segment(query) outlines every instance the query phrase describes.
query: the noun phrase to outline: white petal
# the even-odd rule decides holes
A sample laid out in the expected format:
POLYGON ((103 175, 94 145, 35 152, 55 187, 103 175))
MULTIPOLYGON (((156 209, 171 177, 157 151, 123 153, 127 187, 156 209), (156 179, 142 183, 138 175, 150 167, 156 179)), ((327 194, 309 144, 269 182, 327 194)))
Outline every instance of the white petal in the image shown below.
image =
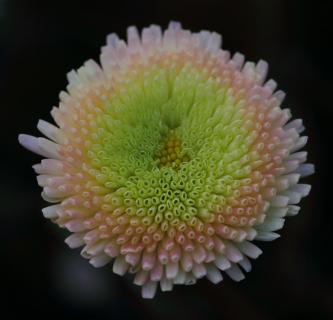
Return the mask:
MULTIPOLYGON (((132 266, 136 266, 139 262, 141 258, 141 253, 129 253, 125 255, 125 258, 126 262, 132 266)), ((157 280, 151 279, 155 281, 157 280)))
POLYGON ((79 83, 80 80, 76 71, 74 70, 69 71, 66 75, 67 79, 69 84, 71 84, 75 86, 79 83))
POLYGON ((286 129, 284 133, 285 139, 287 139, 285 138, 291 139, 295 142, 297 142, 298 141, 300 137, 299 134, 295 128, 289 128, 287 131, 286 129))
POLYGON ((35 153, 43 156, 42 151, 39 146, 38 142, 38 138, 34 137, 30 135, 22 134, 20 134, 18 138, 20 144, 27 149, 35 153))
POLYGON ((299 173, 302 176, 300 177, 305 177, 311 175, 315 172, 315 169, 313 164, 302 164, 295 172, 299 173))
POLYGON ((104 251, 105 253, 111 257, 115 258, 116 257, 117 257, 119 253, 119 248, 112 242, 110 242, 105 246, 104 251))
POLYGON ((283 218, 273 217, 267 217, 263 223, 257 226, 256 225, 257 230, 264 231, 274 231, 282 229, 284 224, 284 220, 283 218))
POLYGON ((212 283, 216 284, 222 281, 223 279, 221 272, 214 266, 210 264, 206 266, 207 271, 207 275, 206 276, 212 283))
POLYGON ((225 271, 230 278, 237 282, 243 280, 245 277, 241 270, 240 269, 236 264, 233 264, 230 268, 225 271))
POLYGON ((300 210, 300 207, 298 206, 293 205, 289 205, 288 208, 288 210, 287 215, 290 216, 294 216, 298 214, 300 210))
POLYGON ((107 242, 106 240, 104 241, 99 241, 93 244, 88 246, 86 252, 92 256, 98 255, 103 252, 104 252, 105 246, 107 242))
POLYGON ((94 60, 90 59, 84 63, 85 69, 84 69, 88 77, 93 79, 96 80, 100 79, 104 79, 104 75, 102 70, 101 68, 94 60))
POLYGON ((308 140, 308 137, 307 136, 303 136, 299 138, 294 147, 290 149, 290 152, 294 152, 297 151, 305 146, 308 140))
POLYGON ((162 45, 162 40, 164 45, 167 45, 167 42, 165 38, 168 37, 170 38, 170 31, 166 30, 165 32, 165 36, 162 37, 162 31, 160 27, 155 25, 153 25, 148 28, 144 28, 142 31, 141 36, 141 41, 143 46, 149 46, 153 44, 153 45, 160 46, 162 45))
POLYGON ((299 134, 300 133, 306 128, 304 128, 302 119, 296 119, 292 121, 291 120, 288 124, 287 123, 284 127, 285 130, 292 129, 290 128, 295 128, 299 134))
POLYGON ((151 281, 147 281, 142 287, 142 297, 147 299, 151 299, 155 296, 157 287, 157 282, 151 281))
POLYGON ((111 257, 108 256, 104 254, 103 254, 96 256, 90 259, 89 262, 92 265, 96 268, 105 266, 107 264, 111 261, 111 257))
POLYGON ((232 59, 235 63, 237 69, 240 70, 242 67, 244 63, 245 58, 244 55, 237 52, 233 55, 232 59))
POLYGON ((59 145, 47 139, 43 138, 38 138, 38 143, 41 150, 44 156, 48 158, 59 159, 61 160, 62 158, 59 153, 59 145))
POLYGON ((74 233, 65 239, 65 243, 72 249, 77 248, 85 244, 84 239, 84 233, 74 233))
POLYGON ((38 175, 37 178, 37 182, 39 186, 44 187, 48 185, 48 179, 52 177, 51 175, 38 175))
POLYGON ((291 186, 297 184, 297 182, 298 182, 300 178, 300 174, 296 173, 292 173, 284 175, 280 178, 283 179, 287 179, 288 183, 288 186, 291 186))
POLYGON ((229 268, 230 268, 231 264, 229 260, 222 254, 218 254, 220 255, 217 255, 215 262, 215 264, 219 269, 223 271, 229 268))
POLYGON ((247 235, 246 239, 250 241, 254 239, 256 237, 257 233, 257 231, 253 228, 248 228, 246 229, 247 235))
POLYGON ((239 249, 246 255, 251 258, 254 259, 258 258, 258 256, 262 254, 262 250, 260 249, 256 246, 250 242, 249 241, 245 241, 239 244, 238 245, 239 249))
POLYGON ((52 159, 43 159, 40 164, 34 165, 33 168, 37 174, 56 175, 63 175, 63 170, 64 166, 62 162, 63 161, 52 159))
POLYGON ((271 202, 271 206, 276 207, 286 207, 288 205, 289 199, 289 198, 285 196, 278 195, 272 198, 270 204, 271 202))
POLYGON ((266 213, 267 217, 271 217, 270 216, 282 218, 286 216, 288 209, 287 207, 283 208, 281 208, 271 207, 266 213))
POLYGON ((262 84, 265 79, 267 75, 268 69, 268 64, 267 62, 263 60, 259 60, 259 61, 256 66, 256 70, 258 75, 259 75, 259 83, 262 84))
POLYGON ((46 218, 52 219, 57 218, 59 216, 57 211, 59 210, 60 206, 61 205, 51 205, 53 206, 49 206, 42 209, 43 216, 46 218))
POLYGON ((281 191, 281 195, 285 196, 289 198, 288 204, 298 204, 300 202, 301 198, 301 194, 297 192, 291 191, 290 189, 282 192, 281 191))
POLYGON ((166 266, 166 277, 169 279, 175 278, 178 272, 178 262, 169 262, 166 266))
POLYGON ((206 47, 207 50, 213 53, 216 53, 221 47, 222 42, 222 38, 220 34, 213 32, 212 32, 207 42, 206 47))
POLYGON ((108 45, 115 48, 116 47, 119 40, 119 38, 117 34, 113 33, 112 33, 108 35, 107 36, 106 41, 107 45, 108 45))
POLYGON ((141 270, 137 272, 134 279, 133 283, 140 286, 144 285, 144 282, 145 284, 148 278, 149 273, 147 271, 141 270))
POLYGON ((238 264, 247 272, 250 272, 252 268, 252 266, 250 260, 248 258, 244 257, 238 264))
POLYGON ((225 254, 230 261, 236 263, 240 261, 243 257, 242 253, 238 250, 236 246, 232 245, 231 243, 227 243, 226 248, 225 254))
POLYGON ((168 29, 175 30, 181 30, 182 28, 182 26, 180 22, 176 21, 170 21, 168 27, 168 29))
POLYGON ((191 285, 195 284, 197 280, 193 274, 191 273, 186 273, 186 276, 185 285, 191 285))
POLYGON ((283 164, 284 168, 284 174, 294 173, 297 172, 298 167, 299 169, 300 164, 298 160, 287 160, 286 162, 285 160, 283 164))
POLYGON ((276 178, 275 188, 276 187, 278 191, 282 191, 288 189, 289 185, 289 181, 288 180, 285 176, 283 176, 276 178))
POLYGON ((145 251, 142 258, 142 268, 147 271, 153 269, 153 266, 154 268, 156 258, 154 253, 148 253, 145 251))
POLYGON ((160 44, 162 39, 162 31, 160 26, 158 25, 151 25, 150 28, 153 40, 155 44, 160 44))
POLYGON ((256 240, 267 241, 272 241, 280 237, 280 235, 276 233, 272 232, 260 231, 258 231, 258 233, 255 238, 256 240))
POLYGON ((61 201, 62 199, 63 198, 54 197, 50 196, 48 192, 47 194, 44 190, 41 194, 42 198, 46 201, 52 203, 57 203, 61 201))
POLYGON ((129 49, 133 52, 136 52, 140 50, 141 48, 141 41, 138 29, 134 26, 131 26, 127 28, 127 41, 129 49))
POLYGON ((268 91, 269 89, 271 93, 273 93, 277 87, 277 85, 276 81, 275 81, 272 79, 268 80, 264 85, 264 87, 268 89, 268 91))
POLYGON ((82 257, 86 259, 90 259, 92 257, 88 252, 87 254, 87 250, 88 246, 85 246, 81 251, 80 253, 82 257))
POLYGON ((203 262, 205 260, 206 256, 206 251, 201 245, 197 245, 192 255, 193 260, 197 263, 199 264, 203 262))
MULTIPOLYGON (((279 90, 275 92, 273 96, 274 97, 281 103, 282 103, 286 95, 285 92, 281 91, 283 90, 279 90)), ((286 117, 286 121, 289 120, 290 116, 287 119, 286 117)), ((288 109, 284 109, 283 111, 287 110, 288 109)))
POLYGON ((171 291, 173 287, 173 283, 172 280, 164 278, 162 278, 161 282, 160 280, 160 285, 161 291, 165 292, 167 291, 171 291))
POLYGON ((308 196, 309 193, 311 189, 311 185, 305 184, 297 184, 290 188, 290 190, 296 192, 300 193, 302 197, 304 197, 308 196))
POLYGON ((53 125, 43 120, 39 120, 38 124, 37 125, 38 130, 48 138, 51 140, 55 141, 57 143, 61 144, 65 144, 69 141, 68 140, 65 136, 65 135, 60 129, 53 125))
POLYGON ((176 284, 184 284, 186 277, 186 273, 181 269, 179 269, 177 276, 173 279, 173 283, 176 284))
POLYGON ((59 201, 69 195, 67 194, 63 191, 58 188, 48 187, 50 186, 45 186, 43 190, 44 195, 48 198, 53 199, 59 201))
POLYGON ((78 220, 71 220, 65 224, 65 226, 69 231, 74 232, 80 232, 85 230, 86 228, 86 227, 83 222, 84 221, 78 220))
POLYGON ((192 267, 192 272, 194 276, 198 279, 199 279, 205 276, 207 272, 205 266, 202 264, 194 264, 193 269, 192 267))
POLYGON ((114 273, 119 275, 122 276, 125 274, 128 269, 129 265, 126 262, 123 256, 118 256, 115 260, 113 264, 113 271, 114 273))
POLYGON ((191 271, 191 270, 193 266, 193 261, 190 255, 186 252, 184 253, 183 254, 181 258, 181 265, 184 271, 187 272, 191 271))
POLYGON ((299 151, 301 152, 296 152, 289 155, 289 159, 292 160, 297 160, 301 163, 304 163, 307 159, 307 152, 305 151, 299 151))
POLYGON ((247 61, 244 65, 242 71, 242 72, 246 78, 252 79, 254 80, 256 76, 255 65, 253 62, 247 61))

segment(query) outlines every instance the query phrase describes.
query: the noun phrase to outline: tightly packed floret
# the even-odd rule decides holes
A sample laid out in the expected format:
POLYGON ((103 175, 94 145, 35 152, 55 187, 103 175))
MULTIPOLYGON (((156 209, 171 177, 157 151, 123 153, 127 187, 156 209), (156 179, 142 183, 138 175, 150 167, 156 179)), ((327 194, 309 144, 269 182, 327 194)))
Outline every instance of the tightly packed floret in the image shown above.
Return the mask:
POLYGON ((135 274, 134 283, 141 286, 143 297, 152 298, 159 282, 163 291, 171 290, 174 284, 192 284, 205 276, 215 284, 222 280, 222 271, 236 281, 243 279, 243 272, 251 269, 250 258, 257 258, 262 252, 251 240, 275 240, 286 216, 298 214, 298 202, 311 191, 309 185, 299 183, 299 179, 312 173, 313 165, 305 164, 307 153, 299 150, 306 144, 307 138, 300 135, 304 128, 301 120, 290 121, 290 110, 280 108, 285 93, 276 90, 276 84, 273 80, 265 81, 268 66, 264 61, 244 63, 244 57, 238 53, 230 57, 229 51, 220 50, 221 38, 218 34, 205 31, 194 33, 182 29, 180 24, 172 22, 163 34, 159 26, 144 28, 140 36, 135 26, 128 28, 127 43, 113 34, 107 37, 107 45, 102 48, 101 67, 90 59, 79 70, 68 73, 67 92, 60 92, 60 105, 50 111, 57 125, 40 120, 37 127, 47 138, 37 138, 27 135, 19 135, 20 143, 28 149, 47 158, 34 166, 44 199, 55 204, 43 209, 44 216, 73 233, 65 241, 72 248, 83 246, 81 254, 96 268, 112 262, 114 272, 122 276, 127 272, 135 274))

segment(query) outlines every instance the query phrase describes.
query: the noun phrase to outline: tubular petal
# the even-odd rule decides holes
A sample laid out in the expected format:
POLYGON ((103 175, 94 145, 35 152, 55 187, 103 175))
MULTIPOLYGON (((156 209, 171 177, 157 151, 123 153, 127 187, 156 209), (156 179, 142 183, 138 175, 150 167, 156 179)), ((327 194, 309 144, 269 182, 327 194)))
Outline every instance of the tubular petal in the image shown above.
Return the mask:
POLYGON ((50 111, 55 125, 40 119, 36 127, 46 138, 23 134, 19 135, 19 143, 27 149, 45 158, 34 166, 43 199, 54 204, 43 209, 43 215, 71 233, 65 241, 71 249, 83 246, 81 253, 96 268, 112 263, 113 272, 122 276, 128 273, 134 274, 134 283, 142 287, 142 297, 153 298, 159 284, 162 291, 171 291, 174 284, 191 285, 204 276, 214 283, 222 281, 224 272, 235 281, 241 281, 252 268, 250 259, 256 259, 262 252, 251 240, 272 241, 280 236, 276 231, 283 228, 286 218, 299 214, 301 199, 309 194, 311 186, 298 181, 314 172, 314 165, 306 163, 307 152, 303 150, 309 138, 301 135, 304 130, 303 120, 292 120, 291 110, 280 108, 286 94, 277 88, 277 83, 272 79, 267 81, 268 63, 262 60, 256 63, 246 60, 240 52, 233 55, 221 48, 222 37, 215 32, 205 31, 194 33, 183 29, 180 23, 172 21, 164 32, 159 26, 151 25, 140 32, 134 25, 128 28, 126 41, 113 34, 107 35, 107 44, 101 49, 100 64, 88 59, 82 67, 67 74, 67 90, 59 93, 60 103, 50 111))

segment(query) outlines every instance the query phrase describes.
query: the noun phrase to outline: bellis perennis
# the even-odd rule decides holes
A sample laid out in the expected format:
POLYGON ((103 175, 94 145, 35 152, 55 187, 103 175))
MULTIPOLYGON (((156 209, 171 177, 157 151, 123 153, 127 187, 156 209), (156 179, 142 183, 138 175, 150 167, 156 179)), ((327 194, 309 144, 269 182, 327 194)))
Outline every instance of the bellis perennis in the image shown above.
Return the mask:
POLYGON ((33 167, 38 175, 38 183, 43 188, 42 197, 53 204, 43 209, 44 216, 72 233, 65 241, 72 248, 83 247, 81 254, 96 268, 110 263, 116 274, 134 273, 134 284, 142 286, 142 297, 153 298, 159 283, 162 291, 172 290, 174 284, 192 284, 204 276, 214 283, 221 281, 223 272, 238 282, 251 268, 250 260, 258 257, 262 251, 251 240, 271 241, 279 237, 276 231, 282 228, 286 216, 294 216, 299 212, 298 202, 310 192, 310 185, 298 183, 300 178, 314 172, 313 165, 305 164, 307 153, 302 150, 308 139, 300 135, 304 128, 300 119, 291 121, 290 110, 280 108, 285 93, 276 90, 276 81, 266 80, 267 62, 244 62, 243 55, 222 50, 220 34, 204 31, 195 34, 183 29, 179 23, 172 22, 164 33, 156 24, 144 29, 140 35, 135 27, 128 27, 127 41, 121 40, 114 33, 108 36, 100 58, 101 66, 89 59, 79 70, 68 73, 68 84, 66 92, 61 92, 59 107, 54 107, 51 112, 56 125, 40 120, 37 127, 46 138, 20 134, 19 141, 24 147, 44 157, 41 162, 33 167))

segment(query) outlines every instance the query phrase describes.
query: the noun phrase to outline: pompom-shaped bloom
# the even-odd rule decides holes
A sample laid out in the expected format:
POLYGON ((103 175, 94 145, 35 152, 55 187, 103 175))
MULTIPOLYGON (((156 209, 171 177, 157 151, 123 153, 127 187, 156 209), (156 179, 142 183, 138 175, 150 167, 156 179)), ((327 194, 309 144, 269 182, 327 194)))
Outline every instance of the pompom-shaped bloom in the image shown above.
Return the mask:
POLYGON ((135 274, 134 283, 142 287, 142 295, 147 298, 154 297, 158 283, 163 291, 171 290, 174 284, 192 284, 205 276, 215 284, 222 280, 221 270, 236 281, 243 279, 243 272, 251 269, 249 258, 256 259, 262 251, 250 241, 255 240, 271 241, 278 237, 277 231, 283 227, 285 217, 298 213, 300 199, 309 193, 310 186, 299 182, 300 177, 313 173, 313 165, 305 164, 307 153, 299 150, 306 144, 307 138, 299 135, 304 130, 301 119, 290 121, 290 110, 280 108, 285 93, 276 90, 276 83, 272 80, 265 82, 267 62, 244 62, 244 56, 236 52, 231 58, 229 52, 221 49, 221 36, 207 31, 196 33, 181 29, 180 24, 172 22, 163 34, 160 27, 154 25, 144 29, 140 35, 135 27, 128 28, 127 43, 113 34, 109 35, 101 54, 101 67, 90 59, 79 69, 68 74, 67 92, 60 92, 60 104, 51 111, 56 126, 40 120, 37 127, 46 138, 21 135, 18 140, 26 148, 46 158, 34 166, 44 199, 54 204, 43 209, 44 216, 73 233, 65 241, 72 248, 83 246, 82 255, 96 268, 112 262, 114 272, 122 276, 127 272, 135 274))

